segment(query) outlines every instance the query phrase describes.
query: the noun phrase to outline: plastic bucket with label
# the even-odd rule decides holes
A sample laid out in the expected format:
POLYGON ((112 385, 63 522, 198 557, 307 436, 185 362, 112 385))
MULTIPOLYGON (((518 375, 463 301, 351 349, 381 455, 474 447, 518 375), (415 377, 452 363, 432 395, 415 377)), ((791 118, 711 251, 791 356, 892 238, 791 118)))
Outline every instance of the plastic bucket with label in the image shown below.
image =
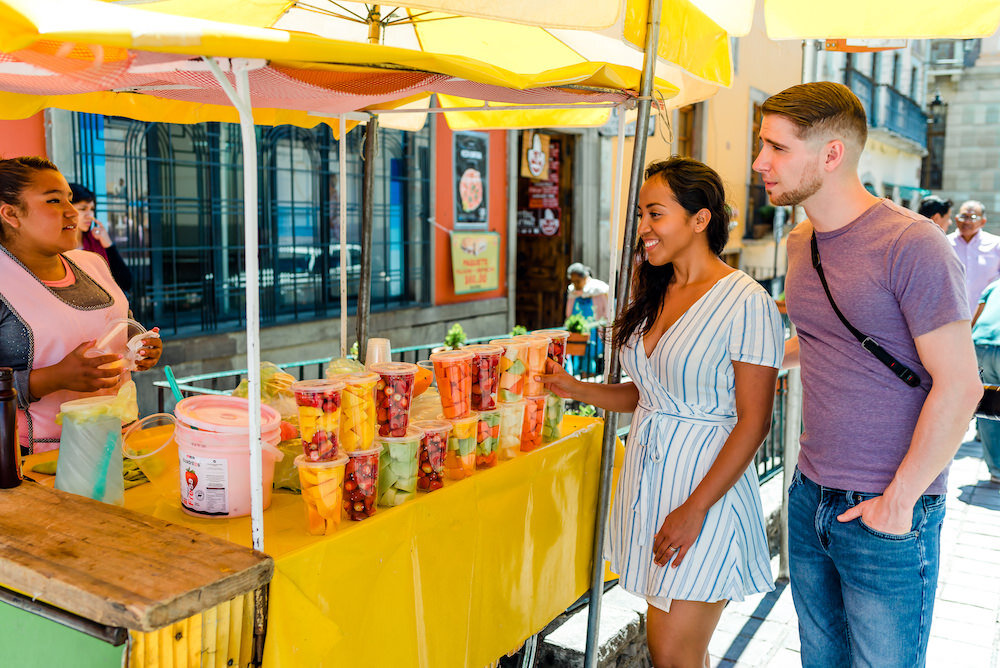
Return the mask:
MULTIPOLYGON (((190 515, 211 518, 239 517, 251 514, 249 401, 238 397, 203 395, 184 399, 174 407, 177 424, 175 434, 180 468, 179 473, 182 510, 190 515)), ((263 493, 263 508, 270 504, 275 462, 283 459, 283 453, 276 447, 280 440, 280 414, 270 406, 261 406, 263 493)))

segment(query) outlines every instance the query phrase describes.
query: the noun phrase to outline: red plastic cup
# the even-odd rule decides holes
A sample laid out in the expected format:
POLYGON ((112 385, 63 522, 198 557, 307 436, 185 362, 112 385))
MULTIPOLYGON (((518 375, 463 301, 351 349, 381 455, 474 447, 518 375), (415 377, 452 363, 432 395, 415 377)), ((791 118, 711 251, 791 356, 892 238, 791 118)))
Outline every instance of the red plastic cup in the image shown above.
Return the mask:
POLYGON ((348 453, 348 461, 345 468, 343 500, 345 514, 350 520, 359 521, 372 516, 376 511, 379 459, 381 448, 375 448, 364 451, 357 451, 348 453))
POLYGON ((451 423, 445 420, 419 420, 414 422, 413 426, 424 430, 418 454, 417 487, 418 491, 431 492, 443 487, 444 467, 448 442, 448 437, 452 427, 451 423))
POLYGON ((474 356, 471 362, 472 385, 471 390, 471 406, 473 411, 487 411, 497 409, 497 404, 500 374, 499 370, 500 360, 505 350, 501 346, 481 344, 468 346, 462 349, 466 352, 472 352, 474 356))
POLYGON ((404 437, 408 427, 410 406, 414 381, 418 368, 414 363, 383 362, 371 365, 368 370, 379 375, 380 380, 376 387, 376 415, 379 436, 404 437))
POLYGON ((339 441, 340 423, 341 393, 345 383, 339 381, 320 379, 293 382, 291 387, 298 407, 299 429, 305 457, 310 461, 332 461, 340 455, 339 441))
POLYGON ((442 411, 445 418, 452 419, 463 418, 471 413, 471 391, 472 387, 470 362, 475 358, 473 353, 462 351, 447 351, 431 354, 430 359, 434 366, 436 380, 442 404, 442 411))

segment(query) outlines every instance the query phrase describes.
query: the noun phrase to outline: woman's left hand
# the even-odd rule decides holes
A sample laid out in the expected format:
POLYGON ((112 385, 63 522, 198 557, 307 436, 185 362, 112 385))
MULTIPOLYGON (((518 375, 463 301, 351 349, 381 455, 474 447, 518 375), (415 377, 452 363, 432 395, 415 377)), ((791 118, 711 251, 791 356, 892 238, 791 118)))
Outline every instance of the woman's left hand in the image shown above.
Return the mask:
MULTIPOLYGON (((151 369, 156 365, 162 353, 162 341, 158 336, 148 338, 143 340, 143 346, 139 351, 140 359, 136 361, 137 370, 144 371, 151 369)), ((159 329, 156 326, 152 331, 158 333, 159 329)))
POLYGON ((673 559, 672 566, 676 568, 681 564, 691 546, 697 538, 702 528, 706 513, 692 508, 686 502, 668 514, 659 530, 655 535, 653 548, 654 556, 654 562, 659 566, 665 566, 673 559))

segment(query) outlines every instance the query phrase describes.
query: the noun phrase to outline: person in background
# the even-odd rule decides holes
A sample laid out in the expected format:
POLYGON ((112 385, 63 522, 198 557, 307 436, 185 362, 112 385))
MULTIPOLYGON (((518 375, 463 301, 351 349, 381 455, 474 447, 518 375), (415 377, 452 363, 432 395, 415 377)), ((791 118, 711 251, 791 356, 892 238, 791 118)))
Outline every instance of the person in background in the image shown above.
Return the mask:
POLYGON ((773 301, 760 284, 720 259, 730 231, 722 178, 704 163, 676 156, 650 165, 640 192, 636 273, 632 279, 630 303, 615 323, 614 334, 623 367, 631 381, 612 385, 575 380, 550 359, 544 381, 555 393, 617 412, 635 412, 614 497, 604 551, 623 588, 647 600, 647 642, 655 666, 709 666, 708 646, 726 602, 774 589, 754 458, 770 427, 776 380, 783 352, 784 328, 773 301))
MULTIPOLYGON (((55 419, 63 402, 97 394, 112 394, 129 373, 108 366, 119 360, 119 355, 94 354, 93 346, 112 320, 129 317, 129 302, 112 277, 107 263, 95 253, 80 250, 79 214, 72 204, 72 192, 65 178, 51 162, 35 156, 0 160, 0 277, 0 366, 12 367, 18 396, 18 436, 23 452, 42 452, 57 448, 62 430, 55 419)), ((160 358, 163 343, 156 336, 144 340, 137 366, 140 371, 152 368, 160 358)))
POLYGON ((918 211, 919 215, 926 217, 936 224, 947 234, 952 222, 951 213, 953 204, 951 200, 947 199, 943 199, 937 196, 932 195, 922 198, 918 211))
MULTIPOLYGON (((972 336, 980 369, 982 382, 986 385, 1000 386, 1000 279, 991 283, 983 292, 972 322, 972 336)), ((983 457, 989 471, 991 483, 1000 485, 1000 420, 977 418, 977 430, 983 446, 983 457)))
MULTIPOLYGON (((609 289, 608 284, 592 277, 590 268, 578 262, 570 265, 567 271, 569 282, 566 309, 566 317, 573 315, 580 315, 591 321, 608 321, 609 289)), ((592 375, 597 373, 597 359, 600 349, 599 345, 604 327, 595 327, 590 330, 590 337, 585 355, 581 356, 569 356, 568 363, 572 373, 587 373, 592 375)))
POLYGON ((80 214, 78 219, 81 232, 81 242, 79 248, 96 253, 102 256, 109 265, 112 276, 123 292, 127 292, 131 289, 132 281, 131 273, 120 254, 110 235, 106 226, 95 218, 96 208, 96 197, 93 191, 79 184, 70 183, 74 206, 80 214))
POLYGON ((958 257, 965 269, 965 278, 970 315, 976 311, 983 291, 986 287, 1000 276, 1000 237, 989 233, 982 229, 988 220, 982 202, 970 200, 963 203, 955 219, 957 230, 947 236, 958 257))
POLYGON ((798 333, 786 343, 785 366, 801 365, 803 427, 799 459, 787 495, 790 585, 798 620, 802 664, 807 667, 874 666, 881 668, 918 668, 925 665, 938 576, 947 472, 983 391, 977 371, 961 265, 938 228, 914 212, 868 193, 857 174, 869 130, 864 107, 852 90, 838 83, 817 82, 793 86, 765 100, 760 131, 761 149, 753 164, 774 206, 802 205, 807 217, 788 236, 787 312, 798 333))

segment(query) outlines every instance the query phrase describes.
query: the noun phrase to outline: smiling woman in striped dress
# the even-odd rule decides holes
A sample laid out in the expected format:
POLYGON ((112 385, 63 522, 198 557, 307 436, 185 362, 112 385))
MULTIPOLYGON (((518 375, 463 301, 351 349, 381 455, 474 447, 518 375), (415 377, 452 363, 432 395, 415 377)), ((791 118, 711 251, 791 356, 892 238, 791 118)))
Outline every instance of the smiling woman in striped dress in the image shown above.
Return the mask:
POLYGON ((773 589, 757 479, 751 463, 769 429, 776 379, 783 355, 783 330, 778 311, 766 291, 749 276, 728 266, 719 258, 728 238, 729 219, 722 180, 710 167, 690 159, 675 157, 649 165, 639 199, 637 260, 641 260, 633 280, 631 302, 615 323, 614 336, 630 382, 608 385, 580 382, 552 363, 543 379, 555 393, 617 412, 635 412, 610 517, 605 553, 625 589, 648 600, 647 642, 655 666, 708 666, 708 644, 726 602, 773 589))

